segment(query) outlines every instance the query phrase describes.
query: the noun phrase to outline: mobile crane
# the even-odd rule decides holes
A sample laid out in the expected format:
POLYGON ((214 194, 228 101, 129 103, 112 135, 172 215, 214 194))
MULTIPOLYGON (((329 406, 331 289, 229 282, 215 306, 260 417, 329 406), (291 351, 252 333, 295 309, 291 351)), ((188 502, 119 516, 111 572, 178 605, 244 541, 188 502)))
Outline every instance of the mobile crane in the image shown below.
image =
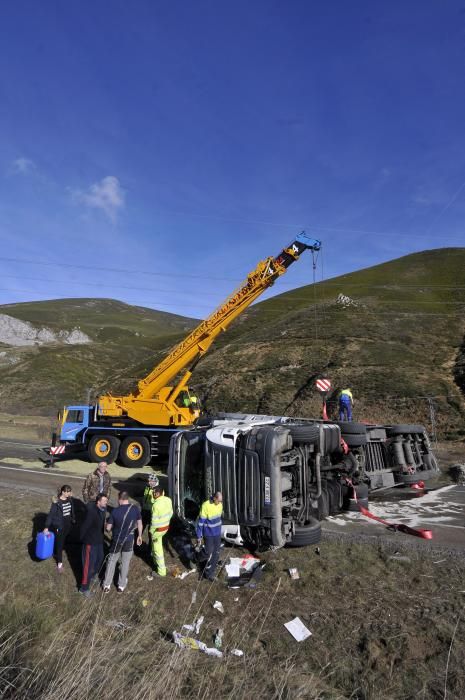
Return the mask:
POLYGON ((65 407, 62 417, 59 443, 50 449, 51 454, 62 454, 86 449, 92 462, 104 461, 111 462, 118 458, 126 467, 141 467, 146 465, 151 459, 168 453, 169 440, 175 432, 191 427, 200 416, 199 406, 189 392, 188 383, 196 364, 207 351, 219 334, 223 331, 294 263, 305 250, 310 250, 314 256, 321 248, 321 241, 308 237, 303 231, 275 257, 269 257, 259 263, 246 279, 207 319, 203 321, 183 340, 143 379, 139 381, 137 391, 125 396, 101 395, 94 405, 72 405, 65 407))

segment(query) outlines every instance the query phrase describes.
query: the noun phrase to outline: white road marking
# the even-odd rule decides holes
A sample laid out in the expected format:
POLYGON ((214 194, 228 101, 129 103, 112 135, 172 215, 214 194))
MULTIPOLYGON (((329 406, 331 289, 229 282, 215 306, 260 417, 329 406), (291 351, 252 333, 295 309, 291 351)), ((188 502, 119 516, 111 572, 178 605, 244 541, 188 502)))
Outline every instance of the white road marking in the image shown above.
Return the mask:
MULTIPOLYGON (((60 472, 44 472, 36 470, 17 467, 4 466, 3 464, 0 464, 0 469, 10 470, 22 472, 26 472, 40 475, 53 476, 58 476, 60 472)), ((77 476, 69 474, 66 474, 66 478, 72 478, 81 480, 85 477, 81 476, 77 476)))
POLYGON ((7 445, 20 446, 32 448, 38 448, 43 449, 47 446, 28 443, 23 443, 4 440, 0 440, 0 445, 4 444, 7 445))

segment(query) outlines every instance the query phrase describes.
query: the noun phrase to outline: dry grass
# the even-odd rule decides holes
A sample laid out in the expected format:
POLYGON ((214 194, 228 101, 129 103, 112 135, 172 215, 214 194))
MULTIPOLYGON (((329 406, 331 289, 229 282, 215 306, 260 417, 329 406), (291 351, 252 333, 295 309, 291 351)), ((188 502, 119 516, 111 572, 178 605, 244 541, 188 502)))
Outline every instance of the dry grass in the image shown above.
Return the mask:
MULTIPOLYGON (((75 591, 75 580, 68 566, 63 577, 57 577, 51 561, 36 563, 27 554, 33 514, 47 509, 47 499, 39 496, 2 493, 0 507, 0 535, 3 562, 7 575, 0 597, 0 693, 4 698, 70 700, 131 696, 132 700, 159 698, 305 698, 387 700, 405 698, 443 698, 461 700, 465 695, 465 621, 463 617, 464 563, 448 553, 433 556, 418 549, 401 549, 409 561, 392 559, 393 550, 385 546, 322 542, 319 556, 313 548, 282 551, 266 554, 266 576, 256 589, 228 590, 221 580, 211 586, 191 576, 182 581, 171 578, 147 582, 148 565, 140 558, 133 559, 128 590, 122 597, 113 592, 105 597, 98 588, 93 599, 84 601, 75 591), (194 651, 179 650, 169 635, 202 614, 206 616, 199 637, 210 646, 216 629, 223 626, 225 656, 219 660, 194 651), (283 627, 283 623, 298 615, 314 635, 298 645, 283 627), (293 582, 286 573, 289 567, 298 566, 302 579, 293 582), (224 603, 224 616, 211 607, 216 598, 224 603), (245 655, 241 659, 227 653, 232 648, 241 648, 245 655), (192 592, 197 591, 196 604, 192 604, 192 592)), ((166 556, 169 569, 180 564, 175 557, 166 556)))

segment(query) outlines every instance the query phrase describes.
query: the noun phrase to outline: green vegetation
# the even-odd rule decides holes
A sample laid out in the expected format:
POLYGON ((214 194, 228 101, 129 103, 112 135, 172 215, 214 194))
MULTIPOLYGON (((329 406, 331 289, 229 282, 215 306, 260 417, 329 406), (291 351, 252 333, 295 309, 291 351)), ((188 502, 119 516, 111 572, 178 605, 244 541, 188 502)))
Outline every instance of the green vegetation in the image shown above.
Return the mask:
MULTIPOLYGON (((34 562, 27 554, 33 519, 37 526, 50 504, 46 497, 2 490, 0 517, 3 581, 0 603, 0 695, 7 700, 78 700, 129 696, 134 700, 166 698, 306 698, 313 700, 397 700, 418 697, 460 700, 465 696, 465 620, 463 616, 463 560, 446 552, 431 552, 427 543, 405 542, 367 544, 322 540, 319 553, 313 548, 267 552, 263 579, 256 589, 227 590, 222 578, 211 586, 192 575, 182 581, 171 577, 147 582, 148 565, 138 557, 133 558, 127 592, 119 597, 114 590, 105 597, 98 588, 92 600, 83 600, 76 592, 75 577, 66 557, 64 574, 58 577, 52 561, 34 562), (223 627, 225 658, 216 660, 198 652, 176 649, 170 638, 171 633, 202 615, 206 618, 198 636, 210 646, 217 627, 223 627), (297 615, 312 632, 312 637, 297 644, 282 625, 297 615), (295 582, 288 577, 288 567, 298 567, 301 578, 295 582), (224 616, 212 608, 214 600, 221 600, 225 610, 224 616), (243 649, 244 658, 230 656, 228 649, 243 649), (192 604, 192 592, 197 591, 196 604, 192 604)), ((170 574, 180 565, 176 557, 166 553, 170 574)), ((69 555, 79 558, 78 546, 69 555)))
MULTIPOLYGON (((430 426, 430 402, 424 397, 433 397, 437 429, 441 437, 458 438, 464 437, 465 406, 463 396, 464 381, 465 291, 465 248, 448 248, 414 254, 377 266, 281 294, 251 307, 220 337, 198 365, 191 381, 209 411, 233 410, 319 417, 322 403, 314 388, 315 377, 328 374, 335 391, 329 397, 329 408, 334 416, 337 392, 344 385, 351 384, 356 397, 356 414, 359 419, 387 422, 420 422, 430 426), (346 307, 336 302, 339 293, 351 298, 355 304, 346 307)), ((17 360, 0 366, 0 406, 3 411, 52 415, 61 404, 88 400, 86 396, 105 392, 120 393, 129 391, 194 324, 193 320, 106 300, 79 299, 1 306, 0 311, 34 323, 69 330, 77 325, 95 341, 89 345, 7 349, 17 360)))

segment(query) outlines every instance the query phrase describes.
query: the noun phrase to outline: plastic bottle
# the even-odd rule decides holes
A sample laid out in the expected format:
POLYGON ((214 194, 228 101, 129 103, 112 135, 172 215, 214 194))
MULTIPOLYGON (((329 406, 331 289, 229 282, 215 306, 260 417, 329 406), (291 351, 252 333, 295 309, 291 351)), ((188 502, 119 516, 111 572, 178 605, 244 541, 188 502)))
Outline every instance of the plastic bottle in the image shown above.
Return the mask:
POLYGON ((223 629, 219 628, 216 633, 214 640, 215 647, 220 650, 222 646, 223 636, 223 629))

